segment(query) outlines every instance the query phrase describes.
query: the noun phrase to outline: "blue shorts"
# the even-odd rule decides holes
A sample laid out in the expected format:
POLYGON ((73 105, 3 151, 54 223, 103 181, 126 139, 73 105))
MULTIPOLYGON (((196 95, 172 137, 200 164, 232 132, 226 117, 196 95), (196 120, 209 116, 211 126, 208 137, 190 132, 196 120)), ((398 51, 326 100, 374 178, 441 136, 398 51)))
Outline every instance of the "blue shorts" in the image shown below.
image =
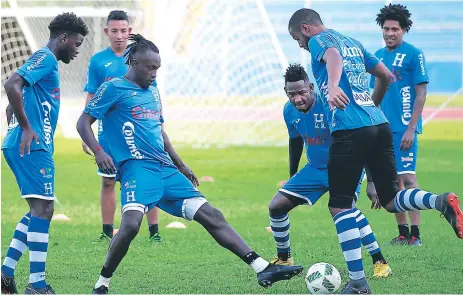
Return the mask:
POLYGON ((128 160, 120 165, 116 178, 121 184, 121 202, 122 214, 129 210, 139 211, 143 213, 147 212, 156 206, 173 216, 182 217, 188 220, 192 220, 197 210, 207 201, 191 182, 188 178, 183 175, 176 167, 165 165, 157 161, 135 160, 128 160))
MULTIPOLYGON (((290 195, 301 199, 305 201, 307 205, 311 206, 315 204, 325 193, 329 191, 328 180, 328 171, 324 169, 320 169, 310 166, 310 164, 306 164, 305 166, 288 180, 282 188, 280 188, 279 192, 285 195, 290 195)), ((360 194, 361 185, 364 175, 363 171, 356 192, 357 199, 360 194)))
POLYGON ((51 154, 44 150, 36 150, 24 155, 24 157, 20 157, 19 150, 17 149, 4 149, 3 153, 7 163, 15 176, 22 198, 35 198, 47 200, 54 200, 54 193, 55 185, 54 181, 55 169, 54 161, 51 154))
MULTIPOLYGON (((99 135, 98 137, 98 141, 103 150, 112 158, 114 164, 116 164, 116 163, 111 153, 109 148, 108 143, 105 139, 103 135, 99 135)), ((102 171, 98 168, 97 170, 97 174, 100 176, 107 178, 114 178, 116 177, 116 173, 114 174, 108 174, 102 171)))
POLYGON ((418 137, 416 132, 415 137, 411 146, 408 150, 400 150, 400 146, 402 139, 404 133, 394 132, 393 135, 393 144, 396 163, 397 173, 398 175, 405 174, 416 174, 416 164, 418 148, 418 137))

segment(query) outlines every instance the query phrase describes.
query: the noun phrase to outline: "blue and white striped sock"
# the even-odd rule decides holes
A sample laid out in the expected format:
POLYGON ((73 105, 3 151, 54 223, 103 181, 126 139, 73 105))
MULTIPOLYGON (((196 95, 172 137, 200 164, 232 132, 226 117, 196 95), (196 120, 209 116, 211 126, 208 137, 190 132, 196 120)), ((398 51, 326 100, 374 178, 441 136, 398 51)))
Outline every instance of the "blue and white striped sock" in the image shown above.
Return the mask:
POLYGON ((288 214, 283 214, 285 215, 270 216, 270 223, 277 249, 278 257, 289 257, 291 249, 290 248, 290 236, 289 238, 290 223, 288 214))
POLYGON ((350 209, 336 214, 333 218, 336 228, 339 240, 349 272, 349 276, 351 280, 357 280, 365 278, 361 250, 361 245, 360 232, 354 214, 354 209, 350 209))
POLYGON ((27 235, 30 217, 30 212, 24 215, 16 227, 12 240, 9 247, 5 258, 1 268, 1 272, 7 277, 14 277, 15 268, 18 262, 22 255, 25 251, 27 247, 27 235))
POLYGON ((437 195, 417 188, 407 189, 398 192, 395 197, 394 202, 394 206, 397 212, 417 211, 421 210, 436 209, 436 201, 437 195))
POLYGON ((381 252, 380 248, 377 242, 374 234, 370 226, 368 221, 364 215, 359 209, 355 208, 354 207, 353 212, 360 232, 361 242, 370 255, 373 255, 377 253, 381 252))
POLYGON ((30 275, 29 282, 33 287, 37 289, 46 287, 45 274, 47 253, 49 237, 49 232, 50 222, 49 220, 33 216, 30 219, 29 227, 27 235, 27 240, 29 248, 30 257, 30 275))

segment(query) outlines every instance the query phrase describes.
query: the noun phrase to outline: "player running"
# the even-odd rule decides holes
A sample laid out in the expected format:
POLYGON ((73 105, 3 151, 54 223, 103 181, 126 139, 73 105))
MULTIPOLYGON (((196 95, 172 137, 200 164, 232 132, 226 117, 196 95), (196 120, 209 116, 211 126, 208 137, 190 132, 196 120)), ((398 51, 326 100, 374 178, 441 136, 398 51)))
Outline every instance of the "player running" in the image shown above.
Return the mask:
POLYGON ((55 290, 45 281, 45 274, 50 222, 54 208, 54 180, 55 168, 53 159, 54 145, 53 140, 58 118, 60 103, 60 85, 58 67, 58 61, 68 64, 77 56, 78 50, 88 32, 88 28, 82 19, 71 13, 64 13, 55 17, 49 25, 50 37, 47 45, 37 51, 8 79, 4 85, 11 109, 14 114, 9 120, 8 130, 2 146, 5 159, 14 174, 22 196, 28 203, 30 210, 18 223, 1 269, 1 287, 2 293, 18 293, 14 277, 14 271, 19 260, 28 246, 29 249, 30 270, 29 281, 25 291, 26 294, 52 294, 55 290))
POLYGON ((330 199, 328 204, 336 227, 340 244, 348 267, 350 280, 342 290, 342 294, 371 293, 370 288, 365 278, 362 261, 360 233, 354 214, 355 191, 364 166, 369 168, 377 191, 380 204, 389 212, 393 213, 431 209, 435 209, 443 214, 454 230, 458 238, 463 238, 463 216, 457 196, 453 193, 446 193, 438 195, 416 188, 403 190, 398 189, 397 178, 391 129, 383 113, 378 107, 387 90, 393 75, 374 55, 365 50, 361 42, 330 29, 325 28, 319 14, 312 9, 300 9, 293 14, 288 25, 289 34, 298 42, 299 46, 311 52, 312 60, 312 70, 324 99, 329 106, 328 121, 332 137, 329 154, 328 171, 330 199), (375 89, 371 97, 368 88, 369 81, 368 72, 376 77, 375 89))
POLYGON ((249 247, 226 221, 219 210, 211 206, 191 181, 198 182, 191 170, 182 161, 173 148, 163 128, 162 108, 157 88, 151 85, 161 64, 158 48, 151 42, 138 35, 131 35, 130 40, 134 41, 129 47, 127 62, 129 66, 128 72, 122 77, 103 83, 85 109, 78 122, 78 131, 84 141, 93 152, 100 169, 106 173, 114 172, 115 168, 111 158, 94 138, 91 125, 97 119, 102 119, 105 130, 112 135, 111 143, 108 147, 114 158, 118 169, 116 178, 121 184, 122 221, 120 229, 111 241, 107 258, 93 292, 99 294, 108 293, 110 278, 127 252, 131 242, 137 234, 144 214, 155 206, 174 216, 196 221, 202 225, 219 244, 238 256, 256 271, 259 284, 266 287, 278 281, 288 279, 304 270, 301 266, 282 266, 270 264, 254 252, 249 247))
MULTIPOLYGON (((269 210, 271 227, 277 247, 277 257, 271 263, 282 265, 294 265, 291 255, 289 231, 290 230, 289 211, 300 205, 314 205, 328 190, 328 176, 327 167, 329 146, 331 141, 322 98, 314 92, 314 85, 310 82, 307 74, 302 66, 298 64, 288 66, 285 75, 285 91, 289 99, 284 108, 283 114, 287 126, 289 137, 290 178, 273 198, 269 205, 269 210), (305 145, 308 162, 298 173, 298 166, 302 153, 304 144, 305 145)), ((355 208, 354 213, 358 226, 362 243, 372 257, 374 266, 374 277, 387 277, 393 272, 383 256, 374 234, 365 216, 355 208)), ((357 188, 357 195, 360 191, 360 182, 357 188)))
MULTIPOLYGON (((418 134, 422 134, 422 112, 426 99, 428 79, 424 54, 421 50, 408 43, 403 41, 404 34, 409 31, 412 25, 410 18, 411 14, 405 6, 398 4, 390 4, 381 9, 376 19, 377 24, 382 28, 386 47, 379 49, 375 54, 395 76, 394 82, 390 85, 380 106, 390 124, 394 149, 398 177, 397 179, 399 190, 417 188, 416 165, 418 146, 418 134)), ((405 244, 417 246, 423 245, 420 238, 420 211, 409 212, 411 226, 409 231, 406 213, 395 213, 400 235, 392 240, 391 244, 405 244)), ((369 87, 374 88, 374 78, 369 87)))
MULTIPOLYGON (((104 30, 110 42, 110 46, 103 50, 97 53, 91 58, 88 70, 88 78, 84 89, 87 93, 86 104, 92 99, 97 89, 106 81, 110 80, 115 77, 122 77, 126 72, 128 67, 125 61, 124 54, 127 47, 127 39, 132 29, 129 24, 129 19, 126 11, 114 10, 109 13, 107 20, 107 25, 104 30)), ((103 227, 101 235, 97 241, 109 240, 113 237, 115 212, 116 208, 115 187, 115 174, 107 174, 102 171, 98 170, 97 174, 102 177, 101 195, 101 210, 103 227)), ((147 213, 147 217, 151 242, 161 242, 162 240, 158 228, 158 209, 155 207, 147 213)), ((104 149, 111 156, 107 147, 108 142, 104 135, 104 131, 102 121, 98 120, 98 140, 100 144, 104 149)), ((89 155, 93 155, 86 145, 82 143, 83 150, 89 155)))

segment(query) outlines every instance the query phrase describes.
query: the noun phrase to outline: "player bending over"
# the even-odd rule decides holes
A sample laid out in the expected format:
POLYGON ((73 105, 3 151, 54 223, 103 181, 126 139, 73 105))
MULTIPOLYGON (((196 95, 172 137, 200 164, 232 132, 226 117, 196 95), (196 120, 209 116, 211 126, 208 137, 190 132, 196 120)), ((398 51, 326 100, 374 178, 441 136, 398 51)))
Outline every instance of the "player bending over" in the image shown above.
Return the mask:
MULTIPOLYGON (((285 91, 289 99, 285 106, 283 115, 287 126, 289 137, 290 178, 273 198, 269 205, 270 222, 277 248, 277 257, 271 263, 282 265, 294 265, 291 255, 289 231, 290 230, 289 211, 300 205, 314 205, 328 190, 328 174, 327 167, 329 146, 331 141, 322 98, 314 92, 314 85, 310 82, 307 74, 301 65, 295 64, 288 67, 285 74, 285 91), (298 173, 298 166, 302 153, 304 144, 308 162, 298 173)), ((362 213, 354 207, 354 213, 362 243, 372 257, 374 266, 374 277, 388 277, 392 272, 384 257, 368 222, 362 213)), ((357 194, 360 193, 360 182, 357 188, 357 194)))
POLYGON ((50 294, 55 292, 45 279, 45 274, 50 222, 54 208, 54 178, 55 170, 53 158, 54 147, 53 138, 57 123, 60 104, 60 88, 58 68, 58 60, 68 64, 77 56, 79 48, 88 32, 88 28, 82 19, 71 13, 64 13, 55 17, 48 26, 50 33, 50 38, 46 46, 35 52, 22 67, 8 79, 4 85, 13 115, 9 119, 8 131, 2 146, 3 153, 8 165, 14 174, 22 196, 28 203, 30 210, 18 223, 1 269, 2 282, 1 287, 2 293, 18 293, 15 282, 14 275, 15 267, 28 246, 29 249, 30 270, 29 281, 25 291, 26 294, 50 294))
POLYGON ((325 28, 319 14, 312 9, 301 9, 293 14, 288 25, 289 34, 298 42, 299 46, 311 52, 312 60, 312 70, 324 100, 329 105, 328 122, 332 137, 329 154, 328 171, 330 199, 328 205, 334 221, 343 253, 348 267, 350 280, 342 290, 343 294, 370 293, 370 288, 365 278, 361 256, 361 239, 354 212, 359 209, 353 208, 356 188, 364 166, 369 168, 377 191, 380 204, 389 212, 393 213, 431 209, 435 209, 443 214, 459 238, 463 238, 463 213, 460 208, 457 196, 453 193, 446 193, 438 195, 416 188, 403 190, 398 189, 392 134, 390 126, 383 113, 378 107, 387 90, 393 75, 377 58, 366 50, 360 42, 331 29, 325 28), (368 72, 377 77, 375 88, 371 97, 368 88, 368 72))
POLYGON ((191 178, 192 172, 182 161, 173 148, 163 127, 162 107, 156 87, 151 85, 161 64, 158 48, 151 42, 138 35, 131 35, 130 39, 135 42, 129 45, 128 57, 129 71, 122 77, 103 83, 85 109, 78 122, 77 129, 83 140, 94 153, 99 168, 107 173, 113 173, 115 168, 111 158, 95 139, 91 127, 95 120, 102 119, 105 131, 112 135, 111 143, 108 147, 115 160, 118 169, 116 178, 121 184, 121 196, 122 218, 120 229, 111 241, 109 250, 99 278, 94 287, 93 292, 99 294, 108 293, 109 282, 115 270, 127 252, 131 242, 137 234, 144 214, 155 206, 174 216, 196 221, 202 225, 219 244, 239 257, 256 271, 259 284, 265 287, 275 282, 293 277, 304 269, 300 266, 282 266, 270 264, 253 251, 249 247, 226 221, 220 211, 210 205, 185 174, 191 178))
MULTIPOLYGON (((126 11, 114 10, 109 13, 104 31, 110 41, 110 46, 92 56, 88 69, 88 78, 85 87, 87 94, 86 105, 90 101, 101 84, 115 77, 120 77, 124 75, 128 68, 125 62, 124 54, 127 48, 127 40, 132 29, 129 24, 129 19, 126 11)), ((98 169, 97 174, 102 177, 102 181, 100 197, 101 201, 102 228, 102 232, 97 241, 102 241, 109 240, 113 237, 114 225, 114 219, 116 207, 115 188, 115 174, 106 174, 98 169)), ((147 213, 148 226, 150 234, 150 241, 155 242, 161 242, 162 240, 158 230, 158 208, 155 207, 147 213)), ((102 121, 98 120, 98 141, 105 151, 111 156, 107 147, 108 141, 105 136, 102 121)), ((93 155, 84 142, 82 143, 83 149, 87 154, 93 155)))

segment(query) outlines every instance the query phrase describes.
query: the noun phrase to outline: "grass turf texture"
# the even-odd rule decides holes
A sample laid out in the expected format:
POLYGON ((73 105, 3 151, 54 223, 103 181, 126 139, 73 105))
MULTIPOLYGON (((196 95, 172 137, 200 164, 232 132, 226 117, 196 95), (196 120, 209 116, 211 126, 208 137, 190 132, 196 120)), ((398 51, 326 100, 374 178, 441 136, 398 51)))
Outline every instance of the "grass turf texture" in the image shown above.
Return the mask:
MULTIPOLYGON (((165 229, 166 224, 179 219, 160 213, 160 231, 165 241, 161 244, 151 245, 148 241, 148 229, 145 221, 129 252, 116 272, 111 284, 112 293, 300 293, 308 293, 302 277, 279 283, 267 290, 258 286, 254 272, 238 258, 219 246, 215 242, 199 224, 187 222, 187 230, 165 229)), ((52 221, 47 264, 47 280, 58 293, 89 293, 97 279, 107 251, 107 244, 92 244, 101 231, 99 192, 101 183, 92 160, 81 151, 80 141, 57 138, 56 143, 56 193, 63 206, 55 205, 55 214, 63 213, 70 217, 71 221, 52 221)), ((288 176, 287 147, 270 148, 232 147, 223 149, 178 149, 179 153, 198 177, 206 175, 214 176, 214 183, 202 183, 200 189, 213 205, 221 209, 227 219, 256 252, 270 260, 275 254, 275 245, 271 234, 264 229, 268 224, 267 204, 277 190, 277 183, 288 176)), ((457 293, 463 290, 461 275, 461 251, 463 241, 457 239, 447 222, 435 211, 423 211, 421 230, 424 246, 417 248, 385 245, 398 233, 394 216, 383 211, 372 211, 363 187, 359 207, 367 216, 385 255, 393 270, 393 276, 385 280, 372 279, 372 261, 363 250, 365 270, 374 293, 457 293)), ((420 137, 418 164, 418 183, 425 189, 438 193, 451 190, 463 196, 462 176, 463 172, 463 124, 459 121, 435 121, 426 126, 424 135, 420 137)), ((314 263, 324 261, 334 264, 341 273, 344 282, 349 278, 332 220, 327 209, 327 195, 312 208, 304 207, 298 208, 291 213, 291 246, 295 260, 307 268, 314 263)), ((1 237, 2 261, 17 223, 28 210, 25 200, 21 200, 13 175, 2 157, 2 228, 1 237)), ((23 292, 28 279, 28 256, 27 251, 17 266, 16 275, 19 291, 23 292)), ((120 221, 120 212, 116 211, 116 228, 120 221)))

